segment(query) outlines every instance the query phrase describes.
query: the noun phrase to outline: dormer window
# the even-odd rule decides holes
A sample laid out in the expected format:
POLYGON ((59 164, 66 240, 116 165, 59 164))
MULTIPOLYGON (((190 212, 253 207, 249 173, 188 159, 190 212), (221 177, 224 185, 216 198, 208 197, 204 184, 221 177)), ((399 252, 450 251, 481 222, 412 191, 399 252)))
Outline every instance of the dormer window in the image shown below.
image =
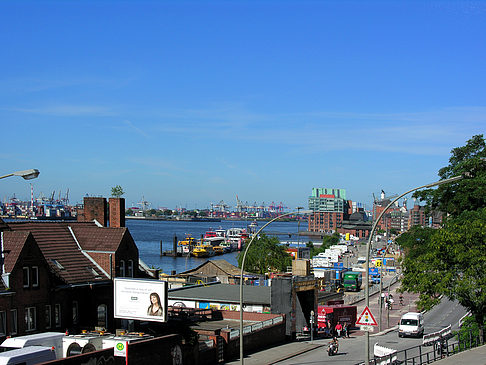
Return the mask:
POLYGON ((86 269, 92 274, 96 277, 98 277, 101 275, 92 267, 87 267, 86 269))
POLYGON ((54 263, 57 267, 58 269, 63 270, 65 269, 63 265, 58 261, 54 259, 51 259, 52 263, 54 263))

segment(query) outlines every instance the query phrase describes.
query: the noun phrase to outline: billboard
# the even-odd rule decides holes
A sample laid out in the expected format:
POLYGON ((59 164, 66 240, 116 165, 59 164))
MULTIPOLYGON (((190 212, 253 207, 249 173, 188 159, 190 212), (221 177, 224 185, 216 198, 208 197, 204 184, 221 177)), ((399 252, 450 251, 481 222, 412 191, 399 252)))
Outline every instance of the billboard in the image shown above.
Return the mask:
POLYGON ((125 278, 114 278, 114 317, 117 318, 139 320, 163 322, 167 322, 167 313, 168 303, 167 296, 168 291, 167 282, 156 280, 125 278))

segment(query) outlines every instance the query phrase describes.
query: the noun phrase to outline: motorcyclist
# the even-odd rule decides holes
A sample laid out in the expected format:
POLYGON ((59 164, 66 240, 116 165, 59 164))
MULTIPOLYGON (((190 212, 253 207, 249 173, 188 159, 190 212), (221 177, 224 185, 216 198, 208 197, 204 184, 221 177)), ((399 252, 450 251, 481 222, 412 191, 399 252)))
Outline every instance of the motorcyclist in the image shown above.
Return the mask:
POLYGON ((337 337, 334 336, 332 340, 330 342, 328 346, 329 350, 330 349, 332 345, 333 347, 334 345, 335 349, 334 353, 337 354, 338 352, 339 345, 339 341, 338 341, 337 337))

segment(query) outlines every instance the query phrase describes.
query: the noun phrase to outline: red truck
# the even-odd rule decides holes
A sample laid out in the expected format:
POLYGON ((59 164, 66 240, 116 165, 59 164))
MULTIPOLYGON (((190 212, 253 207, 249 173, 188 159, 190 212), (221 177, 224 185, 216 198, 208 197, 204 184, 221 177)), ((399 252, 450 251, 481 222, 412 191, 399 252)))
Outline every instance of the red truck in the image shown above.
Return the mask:
POLYGON ((318 331, 323 332, 328 335, 331 336, 334 329, 337 323, 339 322, 343 325, 347 322, 349 330, 354 327, 357 319, 357 306, 352 305, 336 304, 330 305, 319 305, 318 308, 317 318, 318 326, 318 331), (330 328, 331 332, 328 332, 330 328))

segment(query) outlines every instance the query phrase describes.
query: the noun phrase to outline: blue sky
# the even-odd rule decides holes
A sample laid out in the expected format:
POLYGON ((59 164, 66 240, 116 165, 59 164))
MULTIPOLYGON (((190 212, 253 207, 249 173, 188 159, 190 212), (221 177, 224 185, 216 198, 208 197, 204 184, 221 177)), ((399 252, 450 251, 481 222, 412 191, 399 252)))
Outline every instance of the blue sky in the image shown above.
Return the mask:
MULTIPOLYGON (((437 180, 437 171, 448 163, 451 148, 464 145, 471 136, 486 132, 486 2, 472 1, 175 1, 21 1, 0 3, 0 118, 3 146, 0 152, 1 174, 34 167, 42 172, 33 182, 35 196, 68 193, 71 203, 81 202, 84 195, 109 197, 113 185, 123 186, 128 207, 141 200, 142 196, 156 207, 205 208, 222 200, 234 207, 236 195, 244 202, 283 202, 287 207, 306 206, 312 187, 345 188, 349 199, 369 204, 382 189, 391 195, 437 180)), ((30 184, 18 177, 1 180, 0 198, 30 198, 30 184)))

